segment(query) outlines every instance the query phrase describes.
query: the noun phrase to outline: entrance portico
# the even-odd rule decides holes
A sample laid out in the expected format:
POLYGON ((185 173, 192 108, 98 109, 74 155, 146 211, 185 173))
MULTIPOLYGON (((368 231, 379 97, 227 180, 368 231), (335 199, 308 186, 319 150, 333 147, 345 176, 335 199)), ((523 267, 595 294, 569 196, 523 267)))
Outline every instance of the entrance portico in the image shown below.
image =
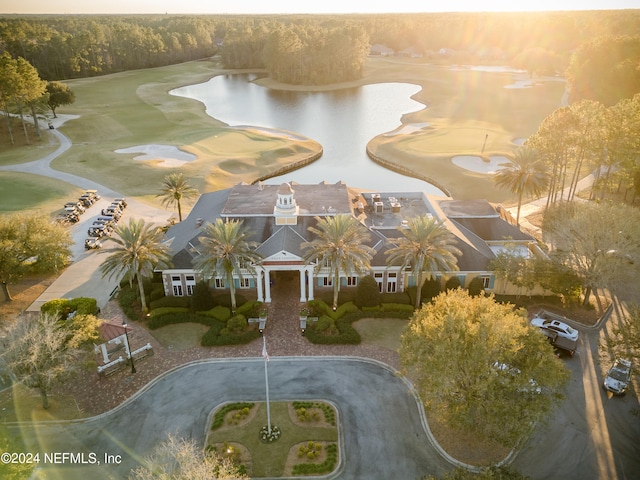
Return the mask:
POLYGON ((256 268, 256 285, 258 300, 267 303, 271 303, 271 274, 280 271, 297 271, 299 275, 300 302, 303 303, 314 299, 313 271, 314 267, 311 265, 305 265, 299 262, 283 263, 285 262, 263 262, 260 266, 256 268))

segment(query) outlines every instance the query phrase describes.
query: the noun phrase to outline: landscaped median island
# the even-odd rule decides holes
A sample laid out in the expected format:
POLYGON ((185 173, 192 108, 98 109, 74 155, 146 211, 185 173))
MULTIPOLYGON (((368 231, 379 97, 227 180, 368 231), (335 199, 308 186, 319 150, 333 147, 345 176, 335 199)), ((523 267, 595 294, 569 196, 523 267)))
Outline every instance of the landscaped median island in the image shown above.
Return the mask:
POLYGON ((206 449, 230 458, 240 466, 241 471, 251 477, 280 477, 325 475, 334 471, 340 465, 337 409, 326 401, 308 401, 270 402, 270 408, 272 429, 279 428, 280 434, 278 438, 270 442, 264 441, 260 433, 265 426, 267 417, 267 405, 263 402, 246 402, 228 403, 218 407, 213 414, 211 424, 206 443, 206 449))

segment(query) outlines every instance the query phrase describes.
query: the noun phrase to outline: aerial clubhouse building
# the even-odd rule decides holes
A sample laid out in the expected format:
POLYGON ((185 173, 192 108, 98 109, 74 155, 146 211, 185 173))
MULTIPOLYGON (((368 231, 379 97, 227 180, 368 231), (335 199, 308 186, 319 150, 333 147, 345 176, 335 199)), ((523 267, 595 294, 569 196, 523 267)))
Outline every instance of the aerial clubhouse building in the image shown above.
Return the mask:
MULTIPOLYGON (((401 230, 410 217, 427 215, 439 219, 456 238, 456 247, 462 252, 458 259, 458 271, 437 273, 443 282, 456 275, 464 288, 475 277, 480 278, 486 291, 495 291, 498 283, 490 267, 498 252, 507 248, 524 256, 532 255, 537 249, 534 238, 520 230, 500 206, 495 206, 485 200, 459 200, 417 192, 370 192, 340 183, 307 184, 285 183, 279 185, 239 184, 231 188, 201 195, 187 218, 169 229, 165 235, 173 255, 173 266, 162 271, 165 296, 190 296, 197 281, 205 280, 215 289, 227 289, 225 278, 207 278, 193 267, 194 261, 201 253, 199 249, 203 226, 218 219, 240 220, 251 233, 249 240, 257 243, 256 251, 261 255, 262 261, 234 276, 235 288, 255 290, 259 301, 271 303, 271 286, 279 272, 298 272, 300 302, 312 300, 316 288, 332 287, 332 276, 327 267, 304 263, 302 244, 313 240, 314 236, 309 230, 322 216, 353 215, 370 234, 369 246, 375 250, 369 273, 375 278, 381 292, 400 292, 416 283, 412 270, 387 265, 385 252, 394 246, 394 240, 403 235, 401 230)), ((340 287, 357 286, 359 278, 348 272, 341 272, 340 287)), ((508 285, 500 285, 500 293, 506 293, 508 285)))

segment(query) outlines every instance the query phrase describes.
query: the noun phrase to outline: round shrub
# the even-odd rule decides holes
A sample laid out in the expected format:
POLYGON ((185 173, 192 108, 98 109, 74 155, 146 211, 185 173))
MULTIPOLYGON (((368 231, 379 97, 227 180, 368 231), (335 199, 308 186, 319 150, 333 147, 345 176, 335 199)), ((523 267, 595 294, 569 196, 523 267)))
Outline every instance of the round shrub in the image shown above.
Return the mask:
POLYGON ((334 336, 339 334, 340 332, 336 324, 336 320, 323 314, 313 326, 314 329, 319 333, 326 335, 334 336))
POLYGON ((451 290, 453 290, 457 288, 461 288, 461 284, 459 278, 456 276, 454 276, 450 278, 446 281, 445 288, 446 291, 451 290))
POLYGON ((355 305, 361 308, 364 307, 371 307, 379 305, 381 301, 380 293, 378 284, 373 276, 369 275, 362 278, 358 283, 355 296, 355 305))
POLYGON ((478 296, 484 294, 484 286, 482 280, 478 277, 474 277, 470 282, 467 288, 468 288, 469 294, 472 296, 478 296))
POLYGON ((424 302, 430 301, 441 293, 441 282, 439 278, 428 278, 423 284, 421 291, 421 300, 424 302))
POLYGON ((241 333, 245 331, 248 327, 248 323, 246 318, 242 315, 237 315, 227 320, 227 330, 231 333, 241 333))

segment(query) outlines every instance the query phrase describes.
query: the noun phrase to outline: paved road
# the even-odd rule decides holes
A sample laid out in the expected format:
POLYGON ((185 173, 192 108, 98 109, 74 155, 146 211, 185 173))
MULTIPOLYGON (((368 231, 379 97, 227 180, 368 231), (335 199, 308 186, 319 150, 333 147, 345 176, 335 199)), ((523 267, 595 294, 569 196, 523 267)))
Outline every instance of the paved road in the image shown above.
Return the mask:
POLYGON ((614 397, 603 390, 601 370, 608 368, 608 364, 601 367, 598 361, 598 343, 600 338, 605 336, 617 319, 614 314, 604 325, 591 329, 576 327, 581 330, 578 350, 573 358, 564 360, 571 371, 571 379, 565 391, 565 401, 551 414, 547 426, 541 426, 523 447, 513 464, 515 468, 534 479, 594 479, 631 480, 640 478, 640 407, 637 394, 632 391, 623 397, 614 397))
MULTIPOLYGON (((335 479, 389 479, 416 480, 426 473, 440 475, 451 467, 432 445, 423 426, 422 412, 409 385, 389 369, 371 361, 336 358, 272 358, 269 364, 270 397, 272 401, 300 399, 325 399, 337 405, 341 428, 343 460, 335 479)), ((124 460, 121 465, 58 469, 54 471, 49 470, 46 478, 83 479, 122 478, 153 445, 169 431, 203 442, 212 410, 225 401, 265 401, 264 364, 262 359, 212 361, 186 366, 162 378, 143 393, 112 412, 88 421, 73 424, 41 426, 22 430, 33 451, 96 453, 101 460, 105 453, 122 456, 124 460)))
MULTIPOLYGON (((0 170, 28 173, 57 179, 84 189, 96 189, 103 198, 82 215, 79 223, 70 227, 74 244, 72 248, 73 262, 35 302, 26 311, 39 311, 43 303, 52 299, 61 298, 90 297, 96 299, 100 308, 110 299, 111 293, 118 283, 118 278, 103 279, 98 270, 105 257, 94 251, 85 252, 84 243, 88 228, 99 215, 102 208, 107 207, 114 198, 124 197, 123 195, 98 183, 79 176, 56 170, 51 167, 51 162, 72 147, 70 139, 56 129, 75 116, 67 115, 61 115, 52 121, 56 130, 48 130, 60 141, 60 146, 52 153, 38 160, 19 164, 0 166, 0 170)), ((165 224, 172 212, 145 204, 135 199, 127 199, 128 205, 121 221, 126 221, 130 218, 141 218, 148 222, 165 224)), ((107 240, 105 247, 110 246, 107 240)))

